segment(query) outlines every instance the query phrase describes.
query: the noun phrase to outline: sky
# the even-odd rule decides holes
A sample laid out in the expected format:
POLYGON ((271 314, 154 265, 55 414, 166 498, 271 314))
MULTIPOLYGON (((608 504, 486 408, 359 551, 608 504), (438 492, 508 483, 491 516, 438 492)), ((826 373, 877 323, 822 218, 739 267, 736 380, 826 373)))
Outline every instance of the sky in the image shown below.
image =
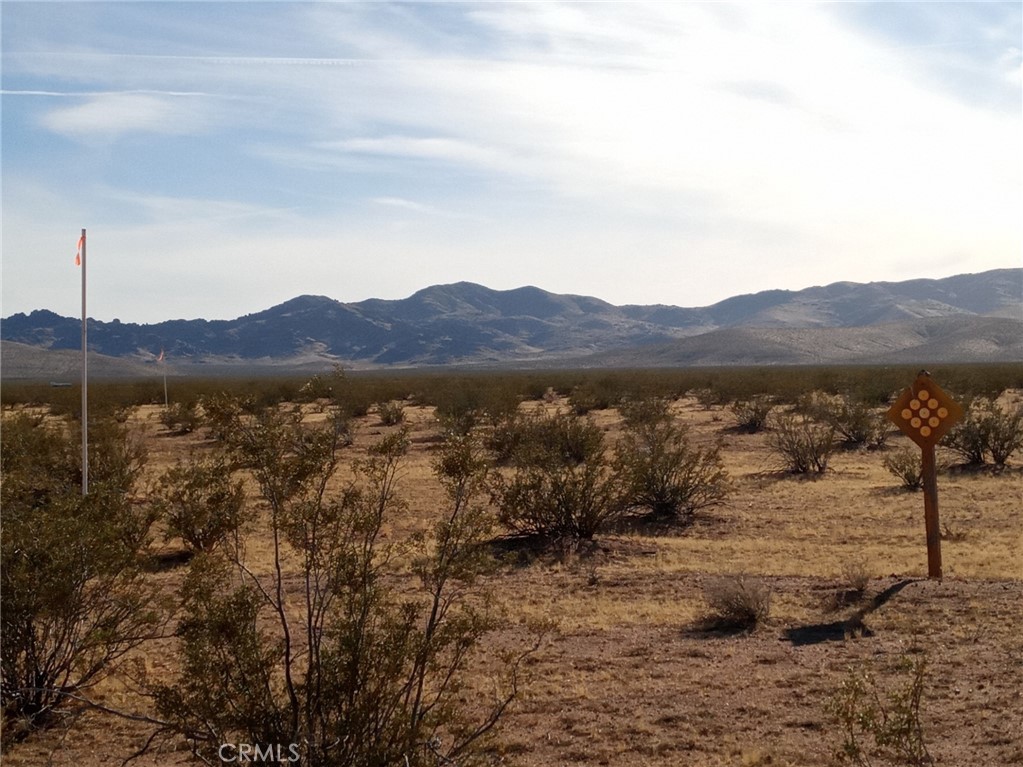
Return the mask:
POLYGON ((45 308, 70 317, 80 315, 80 270, 73 265, 78 234, 88 228, 88 315, 103 320, 230 319, 309 293, 345 301, 404 297, 432 284, 469 281, 502 290, 531 284, 554 292, 597 296, 612 303, 705 306, 735 294, 845 282, 891 281, 985 271, 1023 264, 1023 118, 1021 63, 1023 4, 1009 3, 357 2, 5 2, 0 5, 2 76, 2 316, 45 308))

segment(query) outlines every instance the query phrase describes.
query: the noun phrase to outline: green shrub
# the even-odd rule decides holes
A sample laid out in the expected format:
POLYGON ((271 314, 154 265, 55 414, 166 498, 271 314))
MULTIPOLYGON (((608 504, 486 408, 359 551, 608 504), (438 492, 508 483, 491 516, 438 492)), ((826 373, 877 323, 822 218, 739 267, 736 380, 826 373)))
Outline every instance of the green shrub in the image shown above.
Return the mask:
POLYGON ((547 417, 541 416, 531 425, 528 441, 517 446, 512 454, 516 469, 510 480, 496 474, 492 494, 499 508, 499 521, 512 532, 537 535, 552 539, 591 539, 623 512, 622 481, 612 472, 605 455, 603 433, 595 424, 565 415, 547 417))
POLYGON ((910 490, 920 490, 922 486, 922 461, 920 451, 916 449, 904 448, 885 457, 883 462, 884 466, 889 472, 902 481, 903 486, 910 490))
POLYGON ((686 427, 668 419, 638 425, 627 430, 618 443, 613 468, 622 481, 626 502, 630 506, 648 509, 655 518, 680 521, 690 517, 696 510, 722 501, 729 492, 728 476, 720 457, 720 445, 702 450, 691 445, 686 427))
POLYGON ((197 408, 198 403, 194 401, 180 401, 165 407, 159 416, 159 421, 170 431, 180 434, 185 434, 193 431, 202 423, 202 418, 197 408))
POLYGON ((403 403, 395 401, 383 402, 377 404, 377 411, 382 425, 389 426, 398 425, 403 423, 405 415, 403 403))
POLYGON ((672 418, 670 411, 671 400, 663 397, 629 397, 619 402, 618 409, 626 428, 633 429, 650 426, 668 421, 672 418))
POLYGON ((773 430, 768 436, 768 445, 779 457, 785 470, 796 474, 812 473, 823 474, 827 469, 829 460, 834 448, 834 427, 819 423, 804 415, 782 414, 773 419, 773 430))
POLYGON ((927 660, 925 656, 914 658, 905 655, 899 664, 898 673, 909 677, 905 687, 886 691, 880 688, 876 679, 869 670, 852 669, 838 692, 828 702, 827 711, 842 729, 843 740, 835 756, 842 762, 868 767, 874 763, 870 757, 879 757, 889 764, 921 767, 934 764, 925 742, 921 714, 927 660))
POLYGON ((380 535, 385 518, 405 512, 396 486, 408 440, 405 428, 387 436, 355 465, 356 475, 335 494, 327 492, 338 464, 339 439, 331 421, 309 427, 289 412, 275 408, 259 414, 236 433, 232 446, 257 480, 269 511, 273 568, 257 576, 242 559, 243 547, 195 558, 183 592, 184 611, 179 630, 184 660, 178 678, 153 688, 158 714, 202 762, 217 763, 222 743, 282 744, 296 749, 303 766, 370 765, 405 767, 466 763, 478 757, 483 743, 515 696, 521 662, 538 644, 491 663, 497 674, 495 694, 485 701, 473 699, 464 680, 475 651, 496 622, 478 582, 491 521, 480 498, 486 483, 486 466, 470 436, 446 444, 437 467, 449 501, 431 540, 407 541, 419 587, 414 594, 394 587, 388 549, 380 535), (285 583, 282 560, 294 561, 303 578, 285 583))
POLYGON ((229 536, 237 533, 245 520, 243 484, 240 480, 232 482, 230 468, 223 454, 203 457, 193 457, 187 462, 179 461, 160 476, 153 495, 154 507, 166 523, 166 539, 178 537, 194 552, 210 551, 229 536))
POLYGON ((129 431, 115 421, 97 421, 90 430, 90 494, 82 497, 80 452, 74 430, 22 415, 4 419, 0 433, 0 466, 3 476, 0 499, 3 509, 3 533, 0 544, 0 694, 5 744, 52 720, 52 713, 73 696, 82 696, 107 675, 119 659, 157 632, 161 619, 156 609, 156 590, 146 583, 139 564, 153 518, 135 499, 135 489, 145 462, 145 452, 129 431))
POLYGON ((604 410, 616 406, 622 399, 624 395, 622 382, 613 376, 602 376, 602 377, 585 381, 579 384, 572 389, 569 402, 576 415, 584 415, 594 410, 604 410))
POLYGON ((766 429, 768 417, 774 406, 771 396, 761 395, 745 400, 738 400, 731 405, 730 409, 736 419, 739 429, 748 433, 756 433, 766 429))
POLYGON ((487 439, 487 446, 494 452, 497 463, 513 463, 518 466, 550 463, 575 465, 583 462, 600 450, 603 440, 603 433, 591 421, 575 417, 568 413, 547 415, 541 408, 529 413, 519 413, 506 417, 491 430, 487 439))
POLYGON ((501 379, 478 376, 448 381, 446 386, 436 386, 423 401, 430 402, 436 405, 436 414, 446 432, 457 434, 467 434, 480 425, 497 423, 518 411, 520 397, 515 387, 501 379))
POLYGON ((988 398, 977 398, 967 406, 963 419, 946 434, 940 443, 963 457, 969 465, 983 465, 989 455, 996 466, 1004 466, 1012 455, 1023 447, 1023 405, 1018 405, 1013 408, 1003 408, 988 398))
POLYGON ((241 415, 252 408, 242 398, 222 391, 204 395, 200 401, 200 405, 202 413, 202 422, 209 430, 209 437, 221 441, 228 441, 232 435, 232 430, 238 425, 241 415))
POLYGON ((718 388, 708 387, 693 389, 692 394, 703 408, 708 410, 716 406, 724 404, 726 400, 724 395, 718 388))
POLYGON ((890 427, 885 414, 873 408, 863 400, 846 394, 830 395, 820 392, 814 392, 799 399, 798 409, 809 417, 830 425, 841 439, 842 443, 849 447, 861 447, 880 448, 886 442, 890 427))

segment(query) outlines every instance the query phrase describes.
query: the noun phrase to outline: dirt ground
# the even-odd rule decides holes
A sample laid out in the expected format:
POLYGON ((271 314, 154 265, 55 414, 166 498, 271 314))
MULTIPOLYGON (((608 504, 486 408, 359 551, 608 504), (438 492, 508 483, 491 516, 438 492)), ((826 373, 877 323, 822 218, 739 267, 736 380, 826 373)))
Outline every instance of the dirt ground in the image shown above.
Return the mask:
MULTIPOLYGON (((1020 456, 1003 472, 946 470, 939 477, 940 511, 945 528, 943 581, 927 580, 922 494, 903 490, 882 465, 884 451, 837 451, 825 476, 811 479, 781 474, 762 434, 739 434, 728 411, 682 400, 674 407, 698 444, 718 443, 735 488, 724 504, 701 511, 689 528, 663 533, 630 529, 601 537, 592 550, 559 556, 524 557, 503 566, 488 582, 507 613, 508 625, 483 653, 520 641, 526 620, 553 617, 559 627, 530 662, 520 696, 504 718, 490 756, 495 765, 782 765, 810 767, 833 764, 842 733, 825 708, 851 670, 874 672, 883 690, 903 683, 896 670, 906 657, 928 659, 921 722, 936 764, 961 767, 1023 764, 1023 476, 1020 456), (705 587, 717 577, 739 573, 759 578, 772 592, 770 619, 751 634, 703 630, 705 587), (845 594, 857 570, 871 576, 863 596, 845 594), (862 612, 862 623, 846 620, 862 612)), ((146 741, 149 726, 90 711, 14 747, 3 759, 11 767, 51 764, 90 767, 119 764, 146 741)), ((386 535, 396 539, 430 527, 442 508, 442 492, 430 469, 438 428, 430 408, 407 407, 413 447, 401 481, 409 515, 390 522, 386 535)), ((202 435, 171 436, 158 425, 156 408, 143 408, 134 417, 144 430, 154 475, 191 449, 210 449, 202 435)), ((144 712, 148 703, 111 681, 98 692, 101 704, 144 712)), ((173 639, 147 646, 142 656, 150 675, 172 672, 173 639)), ((191 764, 181 744, 167 743, 135 763, 142 765, 191 764)), ((361 420, 352 454, 357 455, 389 431, 372 413, 361 420)), ((613 441, 621 420, 611 409, 592 414, 613 441)), ((153 574, 171 594, 181 585, 183 566, 153 574)), ((908 438, 892 435, 888 450, 910 445, 908 438)), ((486 658, 481 661, 480 684, 486 683, 486 658)))

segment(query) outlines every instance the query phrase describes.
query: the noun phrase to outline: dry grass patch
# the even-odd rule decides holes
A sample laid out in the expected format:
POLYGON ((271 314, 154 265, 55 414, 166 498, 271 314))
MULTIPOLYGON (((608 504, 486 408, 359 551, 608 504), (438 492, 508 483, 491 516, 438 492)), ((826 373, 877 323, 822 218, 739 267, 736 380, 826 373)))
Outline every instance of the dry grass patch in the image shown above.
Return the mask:
MULTIPOLYGON (((1011 735, 1020 729, 1023 644, 1017 625, 1023 596, 1021 490, 1023 475, 1012 463, 1002 473, 942 473, 938 480, 941 518, 965 536, 943 542, 945 582, 916 581, 927 573, 921 495, 901 491, 882 463, 886 454, 911 443, 893 435, 886 451, 839 451, 831 456, 827 471, 812 481, 776 474, 767 433, 738 434, 725 407, 705 408, 690 397, 672 403, 672 415, 688 425, 692 444, 706 450, 721 442, 721 460, 735 487, 724 504, 696 511, 689 526, 664 536, 622 531, 598 537, 596 552, 508 560, 485 580, 508 619, 508 627, 488 639, 489 653, 515 644, 527 619, 554 618, 560 631, 526 667, 528 683, 503 720, 500 737, 490 753, 493 763, 534 767, 550 765, 784 765, 814 767, 830 764, 839 736, 824 707, 849 670, 871 658, 883 674, 911 647, 921 647, 932 660, 924 691, 924 725, 933 736, 928 747, 942 763, 960 765, 1023 764, 1023 746, 1011 735), (771 586, 771 620, 752 635, 695 637, 686 631, 705 613, 704 586, 712 579, 742 571, 771 586), (786 638, 786 631, 838 624, 886 589, 907 579, 910 583, 862 618, 871 635, 804 631, 817 639, 800 644, 786 638), (854 586, 848 563, 866 563, 870 577, 859 600, 829 607, 828 597, 854 586)), ((46 763, 84 767, 117 764, 146 740, 146 726, 86 713, 66 736, 60 729, 42 733, 4 755, 4 763, 19 767, 46 763)), ((431 530, 443 507, 444 492, 431 469, 441 432, 432 408, 405 403, 404 418, 412 448, 398 483, 408 509, 385 522, 380 535, 391 543, 431 530)), ((156 421, 160 408, 146 406, 133 412, 131 423, 143 426, 150 457, 147 473, 153 478, 190 450, 211 450, 204 431, 168 437, 156 421)), ((345 459, 360 457, 394 430, 373 414, 358 419, 354 442, 345 459)), ((259 572, 268 572, 272 562, 264 511, 252 522, 245 556, 259 572)), ((170 640, 142 651, 149 673, 159 679, 174 673, 174 643, 170 640)), ((622 432, 622 418, 614 409, 589 413, 612 446, 622 432)), ((118 707, 147 712, 147 702, 125 686, 104 692, 118 707)), ((175 567, 149 575, 167 595, 176 595, 184 570, 175 567)), ((141 765, 190 763, 182 751, 165 752, 139 761, 141 765)), ((490 679, 484 658, 472 685, 484 691, 490 679)), ((562 398, 542 406, 551 413, 568 410, 562 398)), ((290 579, 298 573, 298 560, 286 559, 290 579)), ((406 566, 392 575, 397 581, 409 577, 406 566)), ((249 500, 256 499, 256 487, 246 482, 249 500)))

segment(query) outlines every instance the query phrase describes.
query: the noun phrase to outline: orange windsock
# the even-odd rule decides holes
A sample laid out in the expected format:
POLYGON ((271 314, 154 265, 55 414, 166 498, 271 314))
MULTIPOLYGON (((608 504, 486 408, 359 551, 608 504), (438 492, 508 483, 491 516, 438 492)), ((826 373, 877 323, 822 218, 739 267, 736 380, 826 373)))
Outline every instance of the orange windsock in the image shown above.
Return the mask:
POLYGON ((77 245, 77 250, 75 258, 75 266, 81 266, 81 258, 82 250, 86 235, 82 234, 79 239, 77 245))

